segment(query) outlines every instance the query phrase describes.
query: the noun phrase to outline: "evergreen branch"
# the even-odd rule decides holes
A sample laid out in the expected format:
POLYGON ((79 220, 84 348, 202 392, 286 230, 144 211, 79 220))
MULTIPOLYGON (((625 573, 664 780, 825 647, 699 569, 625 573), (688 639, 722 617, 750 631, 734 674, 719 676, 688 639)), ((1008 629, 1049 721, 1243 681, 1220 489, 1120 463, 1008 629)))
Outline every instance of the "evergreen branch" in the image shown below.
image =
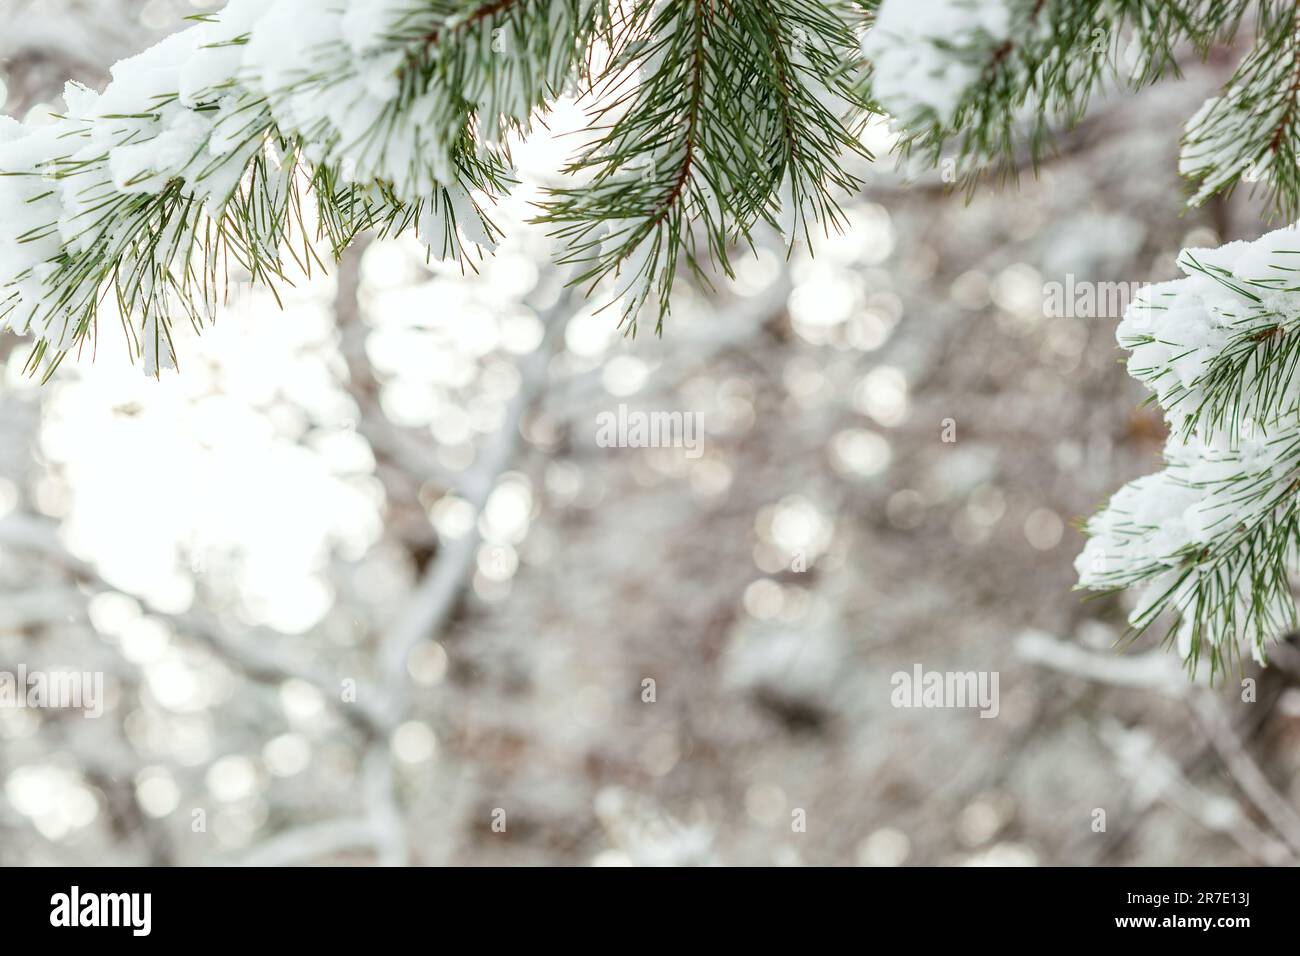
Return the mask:
POLYGON ((1291 576, 1300 565, 1300 357, 1300 286, 1294 281, 1300 245, 1293 227, 1273 232, 1252 243, 1235 243, 1216 250, 1186 250, 1179 259, 1186 277, 1144 289, 1127 310, 1118 332, 1119 343, 1132 351, 1128 371, 1152 388, 1170 423, 1165 470, 1128 484, 1086 526, 1091 541, 1076 563, 1082 586, 1103 590, 1141 586, 1145 593, 1129 620, 1135 634, 1149 628, 1167 611, 1176 617, 1170 634, 1192 671, 1207 656, 1213 674, 1232 666, 1243 651, 1263 661, 1268 642, 1296 625, 1296 605, 1290 589, 1291 576))
MULTIPOLYGON (((1175 51, 1184 43, 1205 54, 1213 44, 1231 38, 1247 11, 1258 6, 1250 0, 1188 4, 1153 0, 943 0, 929 18, 913 17, 905 0, 886 0, 864 45, 873 66, 872 91, 900 126, 899 152, 905 157, 916 155, 936 165, 947 150, 955 158, 962 183, 970 189, 989 171, 1015 175, 1017 149, 1026 141, 1035 164, 1050 142, 1053 128, 1073 126, 1084 115, 1091 95, 1107 79, 1139 88, 1177 70, 1175 51)), ((1260 15, 1260 22, 1272 25, 1274 17, 1260 15)))
POLYGON ((597 78, 599 97, 591 118, 596 137, 564 172, 581 180, 579 187, 553 189, 539 217, 566 246, 562 259, 576 265, 578 283, 591 287, 609 279, 622 299, 623 323, 635 335, 637 313, 653 299, 661 330, 680 262, 707 286, 711 269, 730 276, 732 248, 749 244, 752 230, 761 220, 810 239, 813 224, 836 229, 842 222, 833 194, 855 190, 858 181, 843 168, 847 155, 866 155, 857 138, 870 109, 855 88, 861 66, 852 24, 859 13, 847 4, 788 0, 767 4, 742 4, 703 0, 674 0, 657 5, 639 0, 619 27, 619 52, 597 78), (631 70, 639 71, 639 82, 628 89, 631 70))
POLYGON ((135 355, 151 375, 176 363, 171 324, 178 315, 202 329, 226 294, 231 263, 259 284, 285 281, 289 263, 307 271, 323 264, 315 249, 322 240, 333 258, 361 231, 372 228, 387 236, 413 229, 437 257, 464 257, 466 241, 490 248, 499 235, 475 196, 498 197, 511 183, 508 153, 498 143, 527 125, 568 82, 585 72, 585 53, 604 16, 586 0, 453 3, 352 1, 307 11, 300 0, 240 0, 115 69, 113 81, 101 96, 70 85, 67 112, 43 129, 0 122, 0 201, 23 213, 0 221, 0 322, 37 337, 27 367, 50 374, 66 354, 94 337, 105 304, 117 311, 135 355))
POLYGON ((1300 441, 1292 419, 1280 437, 1261 440, 1240 451, 1202 445, 1169 447, 1166 451, 1167 470, 1128 485, 1087 527, 1092 539, 1078 562, 1084 586, 1099 590, 1141 587, 1145 590, 1129 620, 1131 637, 1146 631, 1167 611, 1176 615, 1166 638, 1175 643, 1191 674, 1206 656, 1213 676, 1239 665, 1243 650, 1262 662, 1268 642, 1296 626, 1296 608, 1289 581, 1300 551, 1300 441), (1209 471, 1220 473, 1213 478, 1200 477, 1209 471))
POLYGON ((791 238, 844 225, 836 197, 860 185, 843 160, 866 155, 857 139, 869 108, 858 92, 858 27, 872 4, 794 0, 744 5, 722 0, 634 0, 626 6, 575 0, 336 0, 322 9, 301 0, 238 0, 118 68, 103 95, 69 86, 67 112, 45 131, 9 123, 0 130, 0 199, 25 213, 0 229, 0 318, 37 339, 28 368, 50 374, 66 354, 94 339, 102 309, 114 311, 149 375, 175 364, 173 323, 182 318, 201 330, 225 297, 232 265, 259 285, 285 282, 291 269, 321 268, 365 229, 387 236, 414 230, 433 255, 473 266, 466 244, 491 249, 500 235, 484 208, 514 184, 508 148, 556 98, 575 89, 608 98, 595 106, 598 137, 566 171, 590 182, 552 194, 541 215, 568 244, 561 258, 579 264, 576 281, 589 285, 617 276, 625 294, 624 321, 632 332, 641 308, 654 308, 661 327, 680 261, 705 285, 713 268, 731 276, 730 257, 759 221, 782 227, 791 238), (597 69, 591 52, 599 46, 609 54, 597 69))
POLYGON ((1187 124, 1180 160, 1180 171, 1190 179, 1201 180, 1190 204, 1198 205, 1217 193, 1230 192, 1241 180, 1249 183, 1253 192, 1261 184, 1271 211, 1292 218, 1300 211, 1300 51, 1300 8, 1293 5, 1289 16, 1272 18, 1261 24, 1256 44, 1229 80, 1220 96, 1208 100, 1187 124))

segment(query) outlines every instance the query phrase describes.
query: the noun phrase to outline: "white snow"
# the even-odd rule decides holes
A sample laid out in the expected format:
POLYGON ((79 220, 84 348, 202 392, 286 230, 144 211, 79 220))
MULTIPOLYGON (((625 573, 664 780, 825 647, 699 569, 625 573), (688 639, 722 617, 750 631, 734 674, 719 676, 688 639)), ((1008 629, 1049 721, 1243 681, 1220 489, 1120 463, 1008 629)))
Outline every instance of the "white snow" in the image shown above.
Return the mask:
MULTIPOLYGON (((0 323, 40 335, 58 351, 70 345, 86 304, 102 291, 92 279, 79 288, 70 268, 58 268, 60 255, 115 254, 140 290, 160 296, 134 319, 147 372, 171 361, 147 343, 159 341, 156 313, 190 261, 173 250, 190 248, 199 218, 155 244, 148 240, 159 224, 125 216, 111 227, 102 226, 106 209, 124 209, 123 199, 156 195, 178 183, 213 218, 221 216, 256 153, 269 148, 263 133, 272 121, 284 136, 303 135, 308 160, 335 165, 345 180, 374 191, 381 183, 404 202, 423 204, 416 231, 440 258, 454 253, 462 242, 492 244, 456 162, 467 119, 465 100, 443 87, 438 70, 422 94, 396 108, 408 55, 441 21, 419 0, 343 0, 323 6, 314 0, 233 0, 217 17, 174 34, 150 49, 116 64, 102 94, 70 83, 65 94, 66 115, 52 123, 24 125, 0 116, 0 174, 0 197, 0 323)), ((509 78, 499 88, 473 87, 468 93, 487 102, 481 117, 505 116, 526 125, 540 92, 523 88, 517 66, 496 72, 509 78)), ((466 43, 493 43, 490 22, 464 27, 466 43)), ((550 80, 559 85, 568 61, 552 55, 550 80)))
MULTIPOLYGON (((1294 410, 1300 400, 1300 380, 1262 375, 1258 362, 1263 340, 1278 323, 1290 324, 1285 334, 1293 334, 1300 307, 1295 278, 1300 266, 1300 231, 1292 225, 1250 242, 1232 242, 1216 249, 1186 249, 1179 258, 1184 278, 1144 288, 1127 310, 1116 334, 1121 345, 1130 350, 1129 371, 1155 391, 1170 427, 1164 471, 1129 482, 1087 526, 1091 539, 1076 563, 1082 586, 1104 588, 1139 580, 1158 568, 1168 569, 1150 580, 1132 620, 1177 583, 1170 605, 1183 613, 1178 634, 1183 654, 1189 651, 1193 624, 1198 615, 1192 600, 1215 569, 1201 558, 1206 547, 1216 552, 1229 547, 1242 530, 1290 508, 1296 495, 1289 485, 1300 460, 1300 444, 1294 436, 1294 410), (1248 354, 1239 401, 1216 420, 1190 417, 1210 395, 1207 378, 1231 346, 1233 355, 1248 354)), ((1250 606, 1251 576, 1239 573, 1232 585, 1236 600, 1234 628, 1224 608, 1212 612, 1215 640, 1236 641, 1259 657, 1266 642, 1276 637, 1293 611, 1290 596, 1278 596, 1267 608, 1268 621, 1248 620, 1243 612, 1250 606)))
POLYGON ((873 65, 873 91, 884 107, 904 125, 935 120, 945 125, 950 122, 966 91, 980 80, 992 54, 1010 35, 1012 21, 1010 5, 1004 0, 885 0, 878 9, 875 24, 863 40, 863 53, 873 65))

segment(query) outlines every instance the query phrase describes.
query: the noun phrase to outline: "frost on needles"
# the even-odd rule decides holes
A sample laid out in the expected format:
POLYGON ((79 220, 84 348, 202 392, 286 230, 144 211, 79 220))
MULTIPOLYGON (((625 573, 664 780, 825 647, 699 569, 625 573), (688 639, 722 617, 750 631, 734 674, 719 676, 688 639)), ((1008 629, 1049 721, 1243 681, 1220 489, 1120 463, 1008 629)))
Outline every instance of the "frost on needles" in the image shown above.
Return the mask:
POLYGON ((859 186, 842 161, 861 150, 858 134, 868 115, 859 38, 867 7, 844 0, 724 4, 709 0, 234 0, 221 11, 115 67, 102 94, 70 83, 64 112, 50 125, 25 125, 0 116, 0 322, 36 340, 28 367, 45 374, 96 334, 100 317, 122 326, 147 375, 175 365, 174 322, 203 328, 223 298, 231 269, 272 287, 290 265, 307 270, 336 256, 360 231, 414 232, 436 258, 479 256, 500 238, 490 207, 513 183, 509 147, 561 95, 581 95, 594 112, 589 138, 566 170, 574 186, 552 191, 539 216, 561 241, 560 260, 574 264, 576 282, 622 298, 624 320, 632 331, 643 308, 662 322, 677 268, 730 270, 728 259, 762 221, 805 237, 840 224, 836 197, 859 186))

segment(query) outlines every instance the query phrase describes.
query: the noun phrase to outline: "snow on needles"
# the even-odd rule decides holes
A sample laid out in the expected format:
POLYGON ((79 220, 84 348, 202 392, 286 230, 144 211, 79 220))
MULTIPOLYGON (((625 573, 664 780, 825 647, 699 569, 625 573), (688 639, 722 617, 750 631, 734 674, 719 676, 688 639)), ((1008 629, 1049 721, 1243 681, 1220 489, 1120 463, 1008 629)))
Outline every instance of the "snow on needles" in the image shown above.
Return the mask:
MULTIPOLYGON (((487 187, 481 170, 508 172, 469 131, 471 110, 480 109, 482 140, 490 140, 505 123, 526 125, 542 94, 535 74, 558 87, 572 67, 571 58, 519 43, 517 53, 498 57, 494 71, 464 69, 464 49, 429 54, 439 59, 427 84, 413 91, 409 68, 440 34, 457 30, 460 46, 485 50, 501 38, 490 22, 449 20, 416 0, 344 0, 323 6, 312 0, 233 0, 223 11, 114 66, 102 94, 69 83, 65 111, 51 122, 22 124, 0 115, 0 327, 35 334, 50 360, 83 340, 105 301, 130 318, 134 349, 149 374, 173 364, 169 321, 178 314, 203 322, 186 301, 215 269, 219 254, 247 265, 283 242, 291 178, 300 158, 308 170, 329 167, 340 190, 355 183, 358 202, 382 209, 409 203, 410 217, 402 217, 440 258, 456 252, 464 241, 490 246, 491 235, 470 190, 487 187), (241 204, 242 247, 231 256, 231 208, 241 204), (256 198, 249 193, 250 164, 262 171, 256 198), (545 60, 541 71, 521 68, 514 58, 545 60)), ((550 20, 574 16, 580 5, 556 4, 550 20)))
POLYGON ((1000 0, 885 0, 877 13, 875 24, 863 40, 863 53, 873 64, 873 90, 884 107, 905 125, 933 121, 946 125, 951 121, 966 91, 981 79, 990 56, 1010 35, 1012 19, 1009 4, 1000 0))
MULTIPOLYGON (((1128 370, 1154 392, 1170 427, 1164 470, 1129 483, 1086 525, 1090 541, 1075 563, 1082 586, 1097 589, 1142 588, 1129 622, 1141 631, 1168 610, 1174 612, 1173 638, 1190 666, 1207 655, 1214 670, 1246 652, 1262 660, 1268 642, 1295 626, 1296 609, 1289 578, 1300 565, 1300 435, 1296 427, 1300 396, 1300 234, 1294 226, 1251 241, 1183 251, 1178 261, 1185 277, 1145 288, 1129 307, 1116 334, 1129 353, 1128 370)), ((1010 43, 1033 28, 1037 6, 1014 0, 884 0, 862 48, 873 65, 873 89, 881 105, 905 128, 950 130, 1010 43)), ((1242 171, 1240 157, 1265 155, 1258 128, 1270 135, 1286 105, 1281 93, 1260 103, 1231 88, 1225 97, 1209 101, 1189 124, 1181 171, 1206 180, 1194 203, 1219 190, 1242 171)), ((1286 88, 1295 67, 1289 44, 1254 55, 1246 72, 1265 89, 1286 88)))
POLYGON ((1186 249, 1178 259, 1186 277, 1145 288, 1128 307, 1116 336, 1129 353, 1128 371, 1153 390, 1170 426, 1164 471, 1129 482, 1086 526, 1091 539, 1075 563, 1083 587, 1103 589, 1140 585, 1145 589, 1129 621, 1140 628, 1164 607, 1179 613, 1176 637, 1184 658, 1200 654, 1202 638, 1223 655, 1240 648, 1262 660, 1266 643, 1291 626, 1296 610, 1287 579, 1299 556, 1293 543, 1281 548, 1300 502, 1296 482, 1300 451, 1294 420, 1300 403, 1299 350, 1292 341, 1300 327, 1300 294, 1294 281, 1300 266, 1300 232, 1293 225, 1249 242, 1233 242, 1216 249, 1186 249))

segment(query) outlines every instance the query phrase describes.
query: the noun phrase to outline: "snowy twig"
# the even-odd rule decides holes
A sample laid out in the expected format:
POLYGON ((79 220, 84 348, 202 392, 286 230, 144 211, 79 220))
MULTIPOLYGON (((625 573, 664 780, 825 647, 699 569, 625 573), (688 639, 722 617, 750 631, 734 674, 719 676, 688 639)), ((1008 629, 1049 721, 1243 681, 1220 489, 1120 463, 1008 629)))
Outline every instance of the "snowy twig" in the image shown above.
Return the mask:
MULTIPOLYGON (((1232 777, 1294 853, 1300 856, 1300 816, 1275 789, 1251 757, 1223 714, 1213 692, 1189 686, 1171 657, 1154 651, 1135 659, 1100 655, 1035 632, 1027 632, 1017 642, 1017 651, 1024 658, 1073 675, 1115 686, 1152 690, 1171 696, 1185 698, 1232 777)), ((1191 788, 1172 762, 1168 761, 1172 769, 1165 772, 1186 789, 1191 788)))
MULTIPOLYGON (((340 682, 311 668, 291 661, 269 647, 275 636, 264 632, 257 641, 232 639, 219 622, 197 612, 168 613, 159 611, 138 595, 128 595, 149 609, 150 614, 170 624, 176 632, 205 644, 250 679, 265 683, 277 684, 293 679, 303 681, 319 690, 324 698, 336 704, 348 718, 380 729, 383 725, 382 714, 368 703, 372 695, 357 693, 358 703, 345 705, 341 700, 340 682)), ((0 546, 36 553, 68 573, 82 584, 97 592, 127 593, 105 581, 92 565, 74 556, 59 542, 55 524, 47 519, 25 514, 12 514, 0 521, 0 546)), ((63 612, 64 617, 74 608, 75 604, 63 612)))
POLYGON ((1175 760, 1160 750, 1145 732, 1126 728, 1114 722, 1108 722, 1101 727, 1100 736, 1115 754, 1120 769, 1131 781, 1138 798, 1144 804, 1158 798, 1211 831, 1226 834, 1254 859, 1266 865, 1286 865, 1296 861, 1288 847, 1255 825, 1236 802, 1228 798, 1209 795, 1189 781, 1175 760))
POLYGON ((1225 716, 1217 699, 1209 691, 1193 695, 1190 702, 1193 712, 1236 783, 1296 854, 1300 855, 1300 815, 1272 785, 1251 756, 1225 716))
POLYGON ((1076 676, 1115 686, 1154 690, 1170 696, 1183 697, 1187 691, 1187 681, 1175 661, 1165 653, 1151 652, 1138 656, 1124 656, 1092 652, 1076 645, 1057 640, 1039 632, 1030 631, 1021 635, 1016 643, 1016 652, 1024 659, 1076 676))
MULTIPOLYGON (((422 641, 436 638, 445 629, 470 579, 480 538, 477 520, 499 478, 514 465, 522 438, 521 427, 544 393, 553 356, 562 346, 565 327, 573 308, 574 294, 566 288, 541 316, 545 329, 542 344, 519 362, 520 386, 509 405, 500 429, 479 454, 474 465, 454 482, 458 493, 472 506, 475 519, 470 530, 460 538, 444 541, 378 648, 379 686, 366 693, 366 700, 381 699, 382 717, 371 722, 361 768, 364 824, 348 820, 289 831, 272 839, 276 851, 266 856, 261 849, 251 856, 262 865, 284 865, 358 846, 375 851, 380 865, 402 865, 409 862, 411 852, 396 788, 391 746, 386 729, 396 726, 407 714, 410 704, 406 663, 411 651, 422 641)), ((341 277, 338 305, 341 318, 355 320, 355 298, 358 288, 355 256, 341 277)), ((355 347, 350 365, 356 387, 370 375, 355 347)), ((345 337, 358 323, 342 321, 345 337)))
MULTIPOLYGON (((563 342, 564 329, 573 306, 573 295, 566 290, 542 317, 546 329, 542 344, 519 364, 521 383, 508 408, 502 426, 458 484, 460 495, 472 506, 474 521, 462 537, 445 542, 385 637, 381 651, 381 671, 386 688, 404 687, 407 656, 420 642, 442 632, 471 573, 479 539, 478 518, 499 477, 510 468, 522 436, 520 430, 528 413, 533 409, 544 387, 553 355, 563 342)), ((402 689, 397 700, 404 701, 406 692, 402 689)))

